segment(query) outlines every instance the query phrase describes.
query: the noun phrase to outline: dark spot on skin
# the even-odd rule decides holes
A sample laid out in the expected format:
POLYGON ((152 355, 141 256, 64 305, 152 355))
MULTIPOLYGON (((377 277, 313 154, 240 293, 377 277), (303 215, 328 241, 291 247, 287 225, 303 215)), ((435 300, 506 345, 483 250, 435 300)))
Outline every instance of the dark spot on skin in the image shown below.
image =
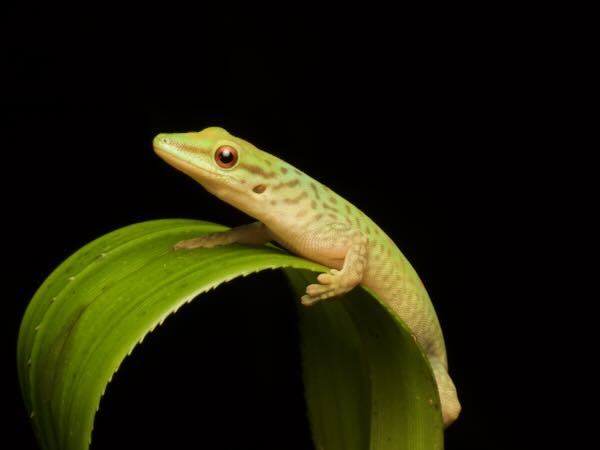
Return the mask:
POLYGON ((282 174, 287 174, 288 170, 286 167, 282 167, 281 166, 280 171, 282 174))
POLYGON ((169 141, 170 144, 173 145, 179 149, 184 151, 188 153, 197 154, 201 154, 210 155, 211 152, 207 149, 199 147, 195 147, 193 146, 175 142, 169 141))
POLYGON ((319 194, 318 189, 314 182, 311 182, 310 185, 314 193, 317 200, 321 199, 319 194))
POLYGON ((322 203, 322 208, 327 210, 337 212, 337 209, 325 203, 322 203))
POLYGON ((287 182, 283 182, 279 183, 274 186, 273 187, 274 190, 278 190, 285 187, 290 188, 297 186, 299 184, 299 180, 298 179, 294 179, 287 182))
POLYGON ((317 208, 317 204, 315 200, 311 200, 311 205, 310 205, 313 210, 316 210, 317 208))
POLYGON ((315 221, 319 221, 323 216, 323 214, 319 213, 315 215, 313 219, 315 221))
POLYGON ((328 213, 328 215, 327 213, 328 217, 336 221, 338 220, 336 219, 338 219, 336 215, 332 213, 328 213))
POLYGON ((304 191, 296 197, 294 198, 285 198, 283 201, 287 204, 295 204, 299 202, 304 198, 308 196, 308 194, 304 191))
POLYGON ((253 187, 252 191, 258 194, 262 194, 267 188, 267 186, 263 184, 259 184, 253 187))
POLYGON ((237 167, 246 171, 253 174, 261 176, 264 178, 273 178, 277 176, 275 172, 267 172, 261 167, 255 165, 243 163, 239 163, 237 167))
POLYGON ((349 204, 347 202, 345 205, 346 212, 349 214, 351 214, 351 209, 349 204))
POLYGON ((270 203, 273 207, 274 206, 277 204, 277 201, 275 200, 271 200, 270 203))
POLYGON ((336 197, 330 196, 329 199, 330 202, 335 205, 336 203, 337 205, 337 200, 334 198, 336 197))

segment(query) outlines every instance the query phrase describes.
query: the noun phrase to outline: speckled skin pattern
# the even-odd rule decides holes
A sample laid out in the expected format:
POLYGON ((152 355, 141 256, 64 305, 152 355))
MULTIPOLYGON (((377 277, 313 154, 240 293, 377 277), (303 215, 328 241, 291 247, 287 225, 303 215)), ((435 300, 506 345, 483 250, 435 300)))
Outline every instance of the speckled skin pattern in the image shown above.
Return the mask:
POLYGON ((444 425, 447 426, 457 418, 461 409, 454 384, 448 374, 445 344, 438 318, 426 290, 414 269, 391 239, 368 217, 352 204, 322 184, 284 161, 217 127, 211 127, 200 132, 158 135, 154 140, 155 152, 171 165, 192 177, 219 198, 255 218, 258 222, 226 231, 180 242, 175 247, 185 249, 223 245, 238 242, 260 245, 273 240, 294 253, 332 268, 328 272, 318 275, 318 284, 309 284, 301 301, 306 305, 346 293, 360 283, 373 291, 395 311, 407 325, 429 359, 436 379, 441 403, 444 425))

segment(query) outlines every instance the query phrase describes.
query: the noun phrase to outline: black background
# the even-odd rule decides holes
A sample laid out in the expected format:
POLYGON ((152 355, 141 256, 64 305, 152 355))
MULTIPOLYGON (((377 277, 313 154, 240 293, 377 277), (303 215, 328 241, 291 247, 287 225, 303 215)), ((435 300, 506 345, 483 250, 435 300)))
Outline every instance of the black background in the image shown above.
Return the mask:
MULTIPOLYGON (((102 234, 136 221, 185 216, 236 226, 251 219, 212 197, 194 182, 163 163, 152 153, 151 140, 156 133, 197 130, 217 124, 304 170, 361 208, 396 241, 428 286, 445 332, 451 369, 463 406, 463 415, 446 433, 446 449, 509 448, 517 428, 514 410, 527 414, 528 404, 516 396, 524 374, 516 375, 513 348, 518 345, 519 321, 507 316, 506 302, 519 280, 511 268, 513 230, 523 226, 512 199, 531 154, 526 131, 534 125, 531 112, 542 84, 536 66, 543 45, 523 27, 518 15, 481 11, 475 18, 462 11, 354 11, 325 16, 318 11, 266 11, 263 16, 226 8, 219 12, 175 10, 146 11, 148 16, 83 11, 74 18, 46 16, 41 11, 20 12, 12 18, 20 25, 4 35, 4 66, 3 204, 9 266, 3 272, 8 295, 3 300, 2 342, 6 345, 7 407, 13 422, 5 436, 15 435, 19 448, 36 448, 17 386, 13 360, 19 323, 30 297, 53 268, 79 247, 102 234)), ((125 363, 108 388, 95 428, 93 448, 142 448, 159 442, 174 448, 221 448, 310 448, 297 353, 293 303, 272 293, 286 291, 282 277, 270 272, 225 286, 167 321, 125 363), (274 347, 262 351, 258 363, 248 355, 255 338, 272 334, 274 347), (258 331, 251 323, 258 310, 270 326, 258 331)))

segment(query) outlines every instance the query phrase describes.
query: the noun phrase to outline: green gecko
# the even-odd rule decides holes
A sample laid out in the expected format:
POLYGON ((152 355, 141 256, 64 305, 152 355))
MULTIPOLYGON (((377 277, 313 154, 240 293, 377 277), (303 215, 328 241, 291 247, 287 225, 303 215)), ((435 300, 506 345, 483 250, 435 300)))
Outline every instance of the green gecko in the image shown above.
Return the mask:
POLYGON ((318 275, 318 284, 309 284, 300 302, 307 305, 348 292, 360 283, 372 290, 400 316, 411 330, 429 359, 438 386, 444 426, 451 424, 458 416, 461 408, 454 385, 447 371, 447 358, 444 340, 438 319, 427 292, 416 272, 392 240, 363 212, 319 182, 282 160, 257 148, 245 140, 232 136, 223 128, 211 127, 199 132, 156 135, 153 142, 155 152, 169 164, 193 178, 212 194, 258 220, 254 223, 176 243, 176 249, 204 248, 235 243, 262 245, 273 240, 292 252, 331 268, 328 272, 318 275))

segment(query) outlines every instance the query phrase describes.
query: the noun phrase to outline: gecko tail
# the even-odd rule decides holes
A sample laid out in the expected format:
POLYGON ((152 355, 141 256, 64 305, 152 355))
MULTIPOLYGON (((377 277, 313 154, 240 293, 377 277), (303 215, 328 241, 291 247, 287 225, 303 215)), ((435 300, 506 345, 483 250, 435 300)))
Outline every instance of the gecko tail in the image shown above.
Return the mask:
POLYGON ((446 428, 454 422, 458 417, 461 411, 461 405, 458 399, 456 388, 445 366, 435 358, 431 358, 430 363, 433 370, 437 385, 440 399, 442 413, 444 428, 446 428))

